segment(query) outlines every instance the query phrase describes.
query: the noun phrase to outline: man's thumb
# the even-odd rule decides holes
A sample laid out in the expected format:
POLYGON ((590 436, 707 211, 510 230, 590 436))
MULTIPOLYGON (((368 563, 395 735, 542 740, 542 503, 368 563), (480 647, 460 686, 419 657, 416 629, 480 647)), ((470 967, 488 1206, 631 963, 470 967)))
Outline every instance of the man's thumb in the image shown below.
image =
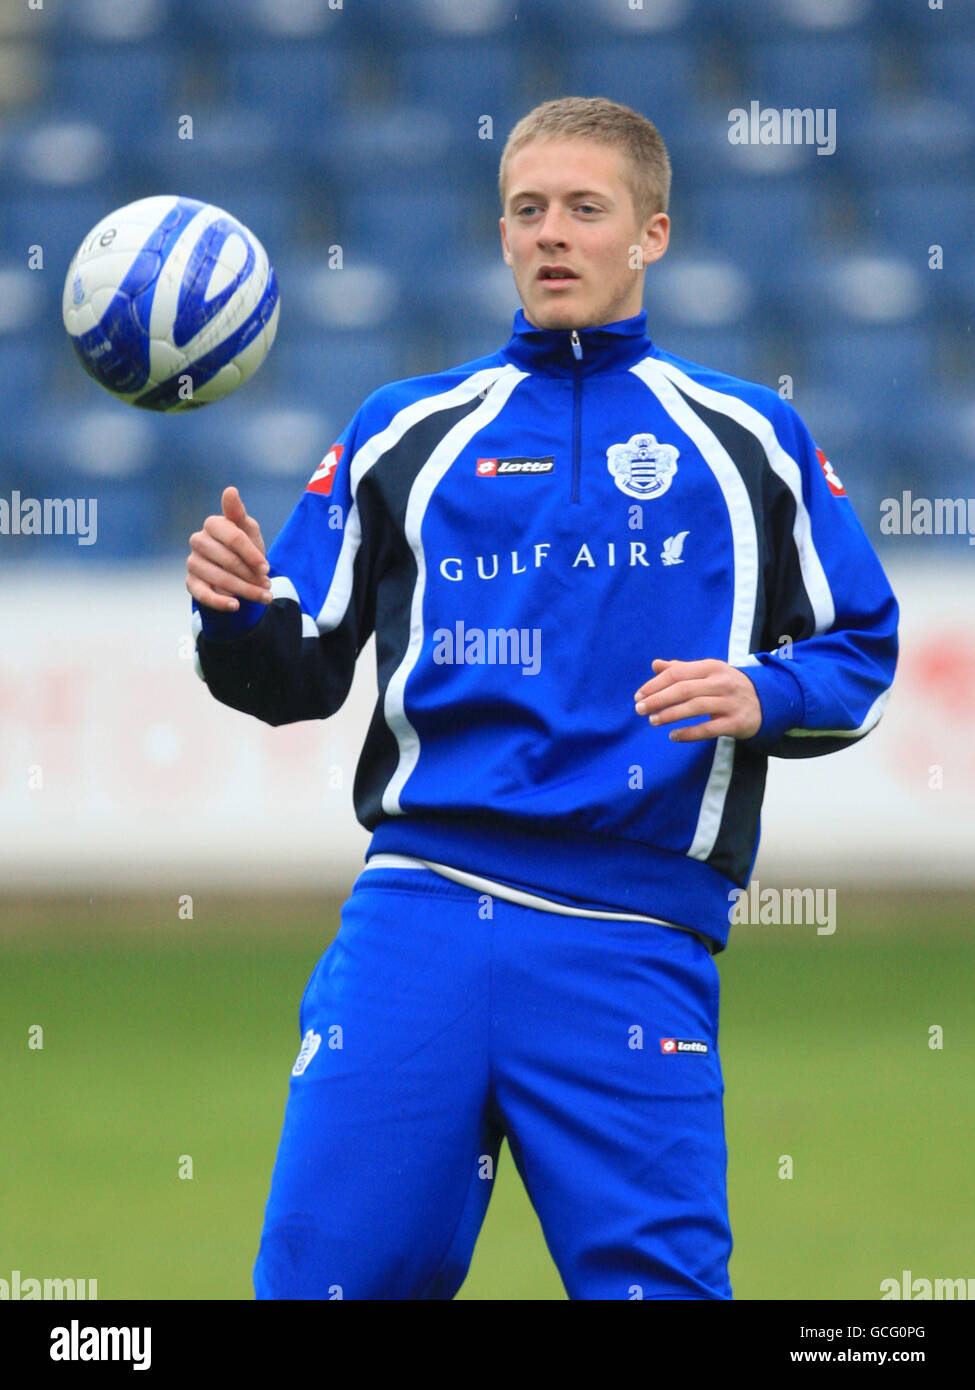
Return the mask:
POLYGON ((246 509, 235 486, 229 486, 223 490, 222 499, 222 509, 225 517, 238 525, 242 524, 247 515, 246 509))

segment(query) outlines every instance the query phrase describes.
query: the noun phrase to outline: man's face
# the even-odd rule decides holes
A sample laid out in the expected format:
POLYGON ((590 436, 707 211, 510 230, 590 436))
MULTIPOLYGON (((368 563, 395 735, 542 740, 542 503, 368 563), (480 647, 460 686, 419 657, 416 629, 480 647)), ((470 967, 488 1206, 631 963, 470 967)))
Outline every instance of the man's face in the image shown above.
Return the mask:
POLYGON ((623 156, 616 148, 584 139, 547 139, 530 142, 515 153, 509 163, 504 211, 500 224, 505 263, 512 267, 526 319, 537 328, 556 329, 598 326, 637 315, 642 307, 643 273, 633 247, 639 247, 644 265, 661 258, 669 240, 669 218, 660 212, 639 226, 630 192, 622 178, 623 156), (558 278, 556 270, 571 272, 568 278, 558 278))

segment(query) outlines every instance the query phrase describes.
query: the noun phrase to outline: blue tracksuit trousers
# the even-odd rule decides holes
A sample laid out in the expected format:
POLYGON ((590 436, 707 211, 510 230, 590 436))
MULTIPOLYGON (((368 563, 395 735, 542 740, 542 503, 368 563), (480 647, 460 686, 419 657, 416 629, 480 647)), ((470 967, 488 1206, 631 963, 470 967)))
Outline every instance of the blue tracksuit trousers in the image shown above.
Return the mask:
POLYGON ((714 962, 699 938, 676 928, 539 911, 479 893, 426 870, 372 869, 356 879, 336 937, 313 971, 300 1006, 302 1049, 295 1064, 254 1277, 258 1299, 447 1299, 463 1282, 492 1191, 499 1146, 505 1135, 570 1299, 730 1299, 722 1076, 717 1048, 719 981, 714 962))

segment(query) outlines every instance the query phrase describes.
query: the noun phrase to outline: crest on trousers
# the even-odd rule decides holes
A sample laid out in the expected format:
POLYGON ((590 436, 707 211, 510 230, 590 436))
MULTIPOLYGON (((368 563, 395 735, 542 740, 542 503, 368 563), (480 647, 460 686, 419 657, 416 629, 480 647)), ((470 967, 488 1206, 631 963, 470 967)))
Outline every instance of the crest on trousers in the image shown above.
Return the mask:
POLYGON ((321 1042, 321 1035, 310 1029, 304 1035, 298 1055, 292 1069, 292 1075, 301 1076, 317 1052, 321 1042))
POLYGON ((667 491, 677 470, 678 449, 672 445, 659 443, 652 434, 636 433, 624 444, 614 444, 607 449, 607 466, 617 486, 629 496, 644 500, 660 496, 667 491))

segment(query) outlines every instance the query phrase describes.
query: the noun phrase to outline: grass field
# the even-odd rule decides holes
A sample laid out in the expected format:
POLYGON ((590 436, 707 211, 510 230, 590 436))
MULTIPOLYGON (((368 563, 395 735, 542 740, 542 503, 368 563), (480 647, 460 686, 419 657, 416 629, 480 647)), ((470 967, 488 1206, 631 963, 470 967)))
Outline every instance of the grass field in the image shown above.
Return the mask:
MULTIPOLYGON (((174 900, 90 898, 0 901, 0 1276, 97 1278, 100 1299, 249 1299, 250 1277, 297 1037, 297 1005, 307 977, 338 925, 337 900, 239 901, 199 894, 190 921, 179 920, 174 900), (43 1027, 43 1048, 28 1047, 29 1029, 43 1027), (182 1155, 192 1158, 192 1180, 177 1176, 182 1155)), ((879 1298, 881 1280, 906 1270, 928 1278, 975 1278, 975 1197, 971 1152, 975 1122, 972 897, 874 894, 839 894, 836 934, 820 937, 813 926, 737 927, 719 963, 722 979, 721 1053, 725 1079, 731 1215, 736 1244, 730 1272, 737 1299, 879 1298), (932 1026, 943 1029, 943 1048, 928 1046, 932 1026), (784 1155, 792 1157, 793 1177, 779 1177, 784 1155)), ((490 1209, 461 1299, 557 1300, 566 1296, 510 1157, 504 1149, 490 1209)))

